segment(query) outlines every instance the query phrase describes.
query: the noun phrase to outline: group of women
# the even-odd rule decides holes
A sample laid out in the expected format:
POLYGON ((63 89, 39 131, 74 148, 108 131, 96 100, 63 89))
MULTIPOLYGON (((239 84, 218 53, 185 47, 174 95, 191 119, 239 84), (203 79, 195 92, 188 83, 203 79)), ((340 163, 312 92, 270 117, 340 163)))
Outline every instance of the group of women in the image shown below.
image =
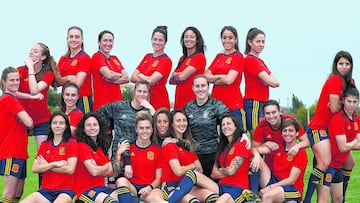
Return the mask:
MULTIPOLYGON (((17 202, 21 197, 26 176, 27 144, 27 135, 30 130, 35 137, 38 151, 33 167, 33 172, 43 174, 40 190, 27 197, 24 202, 50 201, 69 202, 76 197, 82 202, 136 202, 140 199, 149 202, 159 202, 165 199, 171 202, 185 201, 190 202, 242 202, 248 189, 256 188, 248 182, 248 168, 252 174, 259 169, 264 172, 254 181, 261 186, 260 194, 265 202, 288 200, 287 192, 295 191, 302 193, 302 186, 284 187, 295 183, 289 173, 294 166, 298 178, 303 178, 303 166, 294 165, 295 161, 280 162, 292 156, 298 156, 310 144, 314 153, 314 168, 310 176, 304 202, 310 202, 313 191, 317 188, 319 202, 326 202, 330 195, 339 202, 344 201, 346 188, 354 163, 350 150, 360 148, 356 112, 359 96, 352 77, 353 62, 350 54, 345 51, 337 52, 333 62, 333 69, 322 90, 316 112, 309 125, 307 140, 300 134, 302 129, 294 119, 270 119, 281 110, 269 111, 265 119, 273 131, 281 130, 274 142, 264 139, 252 151, 266 156, 267 165, 256 156, 251 164, 252 155, 246 133, 255 134, 269 99, 269 87, 279 87, 279 82, 259 57, 265 45, 265 32, 254 27, 248 31, 245 44, 245 58, 239 49, 238 34, 233 26, 224 26, 220 33, 224 52, 217 54, 206 70, 205 43, 200 31, 195 27, 187 27, 182 34, 180 40, 183 52, 172 74, 172 60, 164 53, 167 40, 167 26, 159 26, 154 29, 151 38, 153 53, 146 54, 130 77, 118 57, 111 54, 115 35, 106 29, 98 35, 99 50, 90 57, 84 50, 82 28, 75 26, 68 28, 67 37, 68 51, 56 64, 47 45, 40 43, 34 45, 24 65, 17 68, 8 67, 2 72, 1 85, 3 93, 0 103, 9 108, 1 108, 1 121, 9 125, 2 129, 5 138, 1 140, 0 165, 5 184, 1 202, 17 202), (50 87, 62 86, 62 111, 51 114, 47 104, 47 92, 50 87), (122 101, 121 85, 130 82, 135 83, 132 101, 122 101), (170 115, 169 96, 165 86, 168 81, 170 85, 176 85, 174 108, 170 115), (284 164, 285 168, 277 171, 269 164, 269 159, 284 164), (245 79, 245 95, 241 95, 240 86, 243 74, 245 79), (337 128, 332 118, 345 123, 343 128, 337 128), (103 176, 111 177, 108 182, 113 188, 105 187, 103 176), (149 170, 141 170, 141 164, 149 161, 149 170), (210 84, 213 84, 212 93, 208 93, 210 84), (331 161, 330 153, 337 158, 331 161), (300 145, 295 141, 301 136, 300 145), (113 129, 114 137, 108 136, 113 129), (111 156, 106 155, 111 147, 111 156), (279 156, 272 155, 275 150, 279 156), (221 126, 218 133, 217 125, 221 126)), ((290 200, 301 201, 301 196, 297 196, 290 200)))

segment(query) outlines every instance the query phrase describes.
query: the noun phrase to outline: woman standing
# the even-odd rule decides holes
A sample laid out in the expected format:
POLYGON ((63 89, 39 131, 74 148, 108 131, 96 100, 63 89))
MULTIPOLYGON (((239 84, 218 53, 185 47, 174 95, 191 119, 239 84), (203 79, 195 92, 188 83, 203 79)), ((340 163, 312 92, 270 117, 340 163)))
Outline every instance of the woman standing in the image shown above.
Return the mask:
POLYGON ((72 83, 68 83, 63 87, 63 91, 61 99, 62 109, 63 112, 68 116, 70 124, 71 133, 74 139, 75 137, 76 139, 76 135, 75 131, 77 127, 79 122, 83 116, 83 113, 77 106, 79 100, 80 90, 78 86, 76 84, 72 83))
POLYGON ((157 26, 154 30, 152 34, 151 40, 153 49, 153 53, 146 54, 140 63, 131 76, 130 81, 135 83, 141 80, 146 80, 150 83, 151 87, 150 98, 150 102, 155 109, 156 110, 162 107, 170 109, 170 105, 168 93, 166 87, 167 80, 171 70, 172 64, 171 60, 164 51, 167 40, 167 26, 157 26))
POLYGON ((84 113, 92 111, 92 93, 91 86, 90 63, 90 58, 88 54, 84 51, 83 34, 83 30, 77 26, 73 26, 68 29, 67 34, 67 45, 68 49, 66 53, 59 60, 58 67, 60 74, 55 76, 57 81, 60 85, 65 85, 68 83, 73 83, 77 85, 80 89, 80 94, 79 101, 76 106, 84 113))
POLYGON ((182 110, 187 102, 188 102, 196 98, 192 91, 192 85, 193 77, 199 74, 203 74, 205 70, 206 63, 206 59, 204 54, 205 48, 203 37, 198 29, 194 27, 187 27, 182 34, 180 42, 182 46, 183 54, 180 58, 177 66, 175 70, 170 77, 169 84, 176 85, 175 98, 174 109, 178 109, 182 110))
POLYGON ((101 118, 97 113, 89 112, 84 115, 80 122, 76 131, 78 144, 79 158, 76 169, 76 191, 78 199, 82 202, 93 202, 97 203, 104 202, 118 202, 116 190, 105 186, 104 176, 109 177, 113 175, 111 163, 107 155, 111 142, 111 138, 106 133, 106 129, 101 118))
POLYGON ((307 131, 308 136, 316 162, 309 178, 307 191, 304 202, 310 202, 314 190, 317 188, 317 198, 320 203, 328 201, 331 181, 331 178, 325 178, 333 173, 332 167, 328 167, 331 161, 331 146, 327 130, 332 116, 341 109, 341 99, 343 95, 343 91, 355 82, 352 80, 353 62, 351 54, 345 51, 339 51, 334 58, 332 66, 332 72, 326 81, 322 88, 315 113, 309 124, 309 127, 307 131))
POLYGON ((114 37, 113 33, 107 30, 105 30, 99 33, 98 39, 99 51, 94 54, 91 59, 91 70, 93 78, 93 91, 94 99, 93 110, 96 111, 97 109, 105 104, 123 100, 121 89, 121 85, 129 82, 128 74, 121 63, 118 57, 110 53, 113 47, 114 41, 114 37))
POLYGON ((225 26, 221 31, 220 35, 222 44, 224 48, 224 53, 217 54, 215 58, 211 64, 206 72, 207 77, 209 82, 214 84, 211 96, 216 99, 223 102, 227 106, 231 113, 232 113, 238 117, 241 123, 243 129, 246 131, 246 119, 244 109, 244 104, 242 95, 240 90, 240 86, 242 78, 244 67, 244 60, 243 56, 239 50, 237 30, 232 26, 225 26))
POLYGON ((263 60, 259 58, 260 54, 263 50, 265 45, 265 34, 262 30, 255 28, 251 28, 248 32, 246 39, 246 45, 245 54, 247 55, 245 58, 244 74, 245 82, 244 108, 246 115, 246 122, 247 128, 252 134, 258 124, 259 120, 263 117, 262 107, 264 102, 269 99, 269 87, 278 88, 280 84, 268 68, 263 60))
POLYGON ((21 66, 17 68, 20 75, 20 83, 19 92, 23 93, 27 93, 33 95, 39 94, 39 93, 43 95, 43 99, 21 99, 22 104, 33 120, 34 122, 34 133, 37 149, 39 148, 41 143, 47 139, 47 137, 49 126, 48 122, 50 118, 51 113, 47 105, 47 98, 48 92, 50 85, 54 85, 54 70, 56 70, 56 63, 53 58, 50 54, 50 50, 45 44, 41 43, 36 43, 33 47, 30 52, 29 57, 26 61, 24 66, 21 66))
POLYGON ((23 193, 24 182, 26 177, 26 161, 28 158, 27 146, 28 147, 27 129, 32 128, 33 126, 33 120, 26 112, 20 103, 16 98, 16 96, 20 83, 20 79, 18 71, 12 67, 8 67, 3 70, 1 77, 1 82, 0 87, 3 93, 0 98, 0 122, 2 126, 0 129, 0 133, 2 137, 0 140, 0 175, 4 176, 3 181, 4 188, 0 202, 14 202, 19 201, 23 193), (14 166, 18 170, 11 170, 14 166))
POLYGON ((75 178, 74 173, 78 157, 78 153, 76 140, 72 139, 69 120, 64 112, 56 112, 51 115, 50 122, 50 129, 47 140, 42 143, 34 161, 32 168, 32 173, 42 173, 43 175, 41 186, 37 192, 32 193, 21 202, 26 203, 43 203, 58 202, 71 203, 75 196, 75 178))

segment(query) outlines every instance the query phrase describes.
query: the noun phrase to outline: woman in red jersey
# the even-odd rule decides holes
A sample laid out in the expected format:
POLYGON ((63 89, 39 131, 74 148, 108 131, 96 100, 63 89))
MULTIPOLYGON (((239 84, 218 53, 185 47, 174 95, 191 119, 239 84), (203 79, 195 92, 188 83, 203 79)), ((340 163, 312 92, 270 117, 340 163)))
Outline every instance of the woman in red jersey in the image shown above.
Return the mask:
POLYGON ((204 54, 205 48, 203 37, 198 29, 194 27, 187 27, 182 34, 180 42, 181 42, 183 54, 180 58, 177 66, 175 70, 170 77, 169 84, 176 85, 174 109, 178 109, 183 110, 186 103, 196 98, 192 90, 192 85, 193 77, 200 74, 204 74, 206 63, 206 59, 204 54))
POLYGON ((42 173, 43 175, 40 189, 26 197, 22 202, 25 203, 43 203, 58 202, 71 203, 75 197, 75 178, 74 173, 78 157, 78 153, 76 140, 72 138, 69 121, 66 115, 62 112, 56 112, 51 115, 49 123, 50 123, 50 129, 47 140, 41 144, 41 145, 34 161, 32 168, 33 173, 42 173))
POLYGON ((150 102, 155 109, 156 110, 162 107, 170 109, 170 105, 168 93, 166 87, 167 80, 170 73, 171 72, 172 62, 171 60, 164 51, 167 40, 167 26, 157 26, 154 30, 152 34, 151 40, 153 49, 153 53, 146 54, 140 63, 131 76, 130 81, 135 83, 141 80, 146 80, 150 83, 151 87, 150 98, 150 102))
POLYGON ((121 63, 118 57, 110 53, 113 47, 114 41, 114 37, 113 33, 107 30, 105 30, 99 33, 98 40, 99 50, 92 56, 91 61, 91 70, 93 78, 93 93, 94 97, 93 110, 96 111, 97 109, 105 104, 123 100, 121 89, 121 85, 129 82, 128 74, 121 63))
POLYGON ((26 112, 19 101, 15 98, 20 84, 20 79, 18 71, 12 67, 7 67, 2 71, 0 87, 3 93, 0 98, 0 122, 2 125, 0 132, 1 137, 0 142, 0 173, 4 178, 2 183, 4 187, 0 201, 1 202, 15 202, 19 201, 23 193, 24 182, 26 177, 26 161, 28 158, 27 148, 28 144, 27 129, 33 127, 33 120, 26 112))
POLYGON ((80 94, 79 101, 76 106, 84 113, 92 111, 92 93, 91 86, 90 63, 90 56, 84 51, 83 34, 83 30, 77 26, 73 26, 68 29, 67 34, 67 45, 68 49, 66 53, 59 59, 58 66, 60 73, 59 75, 56 75, 56 80, 60 85, 64 85, 68 83, 73 83, 77 85, 80 89, 80 94))

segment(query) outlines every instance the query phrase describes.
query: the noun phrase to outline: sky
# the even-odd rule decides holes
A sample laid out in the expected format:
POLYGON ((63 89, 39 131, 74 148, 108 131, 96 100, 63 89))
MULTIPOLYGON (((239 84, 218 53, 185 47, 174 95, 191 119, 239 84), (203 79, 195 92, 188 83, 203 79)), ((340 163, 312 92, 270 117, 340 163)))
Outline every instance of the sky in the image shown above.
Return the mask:
MULTIPOLYGON (((359 3, 355 0, 336 1, 328 0, 305 0, 301 1, 275 0, 244 1, 238 0, 219 1, 205 0, 159 0, 155 1, 145 0, 133 0, 129 1, 113 0, 100 1, 70 0, 55 1, 41 0, 5 0, 0 2, 1 47, 0 70, 9 66, 15 67, 23 65, 33 45, 38 42, 44 42, 49 48, 56 61, 66 52, 66 34, 68 28, 73 25, 80 26, 84 32, 84 38, 85 50, 90 56, 97 51, 97 37, 100 32, 106 29, 112 31, 115 35, 115 43, 111 53, 119 57, 129 75, 133 72, 145 54, 152 51, 150 38, 154 28, 159 25, 168 25, 168 40, 165 51, 173 61, 172 72, 182 52, 180 41, 180 37, 184 29, 189 26, 194 26, 199 29, 205 41, 206 48, 207 68, 215 56, 223 50, 220 39, 220 32, 223 26, 231 25, 238 30, 240 50, 244 52, 246 33, 250 28, 256 27, 264 31, 266 35, 265 49, 260 56, 280 82, 280 88, 270 89, 270 98, 280 101, 280 106, 290 107, 293 93, 308 107, 316 102, 320 93, 322 85, 330 73, 333 59, 338 50, 345 50, 351 53, 354 61, 353 76, 357 82, 360 72, 357 67, 360 51, 359 3)), ((174 100, 175 87, 168 85, 170 100, 174 100)), ((244 84, 244 78, 241 87, 243 94, 244 84)))

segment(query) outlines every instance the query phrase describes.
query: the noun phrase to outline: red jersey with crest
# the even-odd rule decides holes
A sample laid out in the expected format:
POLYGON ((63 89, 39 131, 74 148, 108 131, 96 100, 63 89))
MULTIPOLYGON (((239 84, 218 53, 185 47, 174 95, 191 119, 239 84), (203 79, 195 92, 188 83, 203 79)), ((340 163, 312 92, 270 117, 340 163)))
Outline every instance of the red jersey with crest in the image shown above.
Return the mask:
POLYGON ((243 189, 249 189, 248 172, 250 164, 250 160, 251 152, 250 150, 247 150, 245 146, 246 142, 242 142, 236 141, 230 150, 229 151, 226 147, 225 149, 220 155, 219 159, 220 167, 225 168, 231 165, 231 162, 236 156, 243 157, 243 162, 234 175, 228 176, 222 177, 224 178, 219 179, 219 183, 233 185, 237 186, 243 189), (225 159, 226 156, 226 161, 225 159))
POLYGON ((20 102, 16 98, 16 97, 8 93, 3 93, 0 98, 0 124, 1 122, 0 133, 1 138, 0 141, 0 160, 12 157, 12 158, 16 158, 24 160, 28 160, 28 154, 27 150, 28 146, 28 135, 26 126, 21 122, 17 119, 17 114, 25 110, 24 109, 20 102))
POLYGON ((313 130, 326 130, 334 113, 332 113, 329 107, 330 98, 330 94, 338 95, 341 100, 342 96, 342 95, 344 84, 343 80, 340 75, 330 75, 329 77, 322 88, 321 92, 316 109, 314 115, 309 124, 309 128, 313 130))
MULTIPOLYGON (((34 125, 40 124, 49 121, 51 113, 47 105, 48 91, 50 86, 54 79, 54 75, 52 71, 48 71, 48 72, 44 74, 41 80, 47 84, 47 86, 43 91, 42 89, 41 94, 45 97, 41 100, 35 99, 19 99, 21 102, 25 110, 31 117, 33 119, 34 125)), ((27 93, 30 94, 28 68, 25 66, 21 66, 17 68, 20 76, 20 81, 19 92, 27 93)))
POLYGON ((172 67, 172 62, 170 58, 165 54, 155 57, 152 56, 154 55, 150 53, 145 55, 140 63, 137 68, 138 71, 146 76, 151 76, 154 72, 158 72, 162 75, 161 79, 151 86, 150 97, 150 102, 156 110, 162 107, 166 107, 169 111, 170 107, 169 96, 166 88, 166 84, 172 67))
MULTIPOLYGON (((266 118, 261 118, 261 119, 258 125, 255 130, 254 134, 253 141, 260 143, 265 143, 267 141, 271 141, 277 143, 280 147, 284 145, 285 141, 282 137, 282 132, 280 127, 277 129, 273 129, 270 125, 265 119, 266 118)), ((265 159, 266 164, 268 165, 271 170, 273 167, 272 160, 272 156, 267 155, 265 159)), ((280 115, 281 122, 282 124, 282 121, 288 118, 291 118, 296 120, 296 118, 290 115, 285 114, 281 114, 283 115, 280 115)), ((302 136, 307 136, 302 126, 300 125, 298 137, 299 138, 302 136)), ((274 151, 270 152, 274 154, 274 151)))
POLYGON ((294 184, 293 185, 302 195, 304 184, 304 175, 305 171, 308 161, 306 152, 304 149, 300 149, 298 153, 294 156, 288 155, 288 152, 284 150, 284 146, 281 146, 279 150, 277 152, 272 154, 274 163, 274 166, 272 170, 273 174, 279 179, 282 180, 289 177, 292 167, 295 167, 301 170, 301 173, 294 184))
POLYGON ((237 51, 228 55, 223 53, 217 54, 215 58, 211 64, 208 69, 210 70, 213 75, 227 74, 231 69, 239 73, 233 83, 228 85, 220 85, 214 84, 211 95, 212 97, 221 101, 230 109, 243 109, 243 99, 240 88, 240 85, 242 78, 244 67, 244 60, 243 55, 237 51))
MULTIPOLYGON (((77 142, 72 138, 67 141, 69 142, 62 141, 59 145, 55 146, 54 145, 52 140, 43 142, 40 147, 36 157, 42 155, 48 163, 56 161, 64 160, 68 161, 68 158, 74 157, 78 158, 77 142)), ((40 188, 44 189, 53 190, 70 190, 75 191, 75 178, 74 174, 68 174, 56 172, 51 169, 43 173, 43 175, 40 188)))
POLYGON ((151 184, 155 179, 155 174, 156 169, 161 168, 160 165, 160 158, 161 148, 155 144, 151 144, 151 145, 145 148, 138 147, 135 143, 130 145, 130 155, 131 163, 133 170, 133 177, 128 180, 132 183, 138 184, 145 185, 151 184))
MULTIPOLYGON (((201 53, 196 53, 187 57, 181 64, 180 66, 176 68, 174 72, 177 73, 182 72, 189 66, 193 66, 196 70, 193 74, 189 76, 186 80, 182 81, 176 85, 175 96, 174 109, 184 109, 185 104, 194 99, 195 99, 195 95, 193 91, 192 90, 192 85, 193 79, 196 75, 203 74, 204 74, 206 63, 206 59, 204 54, 200 52, 201 53)), ((184 56, 182 56, 178 61, 182 61, 184 56)))
POLYGON ((173 159, 178 159, 180 163, 181 166, 185 166, 195 162, 198 158, 196 154, 192 152, 190 152, 183 148, 176 145, 176 143, 168 143, 168 144, 162 147, 161 160, 161 165, 163 169, 163 173, 161 178, 161 182, 180 182, 183 178, 183 176, 179 177, 176 175, 174 173, 170 166, 169 161, 173 159))
POLYGON ((359 127, 359 123, 360 119, 358 115, 354 114, 352 119, 349 118, 343 110, 340 110, 342 111, 336 113, 332 118, 330 122, 330 124, 328 128, 328 132, 330 137, 332 157, 331 161, 330 166, 337 169, 341 169, 348 156, 350 152, 351 151, 344 152, 340 152, 339 149, 336 139, 337 136, 344 135, 346 136, 346 142, 350 142, 356 139, 356 134, 360 133, 359 127))
POLYGON ((115 72, 120 73, 124 70, 124 68, 119 59, 115 56, 111 56, 108 58, 99 51, 92 56, 91 61, 91 70, 93 78, 93 92, 94 96, 93 111, 96 111, 97 109, 105 104, 111 103, 123 100, 121 89, 119 84, 115 84, 107 81, 103 79, 103 75, 100 73, 100 69, 105 66, 106 66, 111 70, 115 72))
POLYGON ((80 97, 87 96, 92 96, 91 83, 90 62, 90 56, 83 50, 82 50, 73 57, 67 56, 62 56, 59 60, 58 67, 60 72, 62 76, 75 75, 77 75, 77 73, 82 72, 86 73, 86 77, 81 87, 79 87, 80 89, 80 97))
POLYGON ((259 74, 263 71, 265 71, 270 76, 271 72, 268 68, 263 60, 255 56, 251 55, 247 55, 245 58, 244 79, 245 77, 245 91, 244 100, 246 99, 250 99, 263 102, 267 101, 269 98, 269 86, 264 84, 260 78, 259 79, 259 74))
POLYGON ((105 184, 104 177, 100 175, 101 176, 95 176, 91 175, 89 171, 87 169, 84 164, 84 161, 93 159, 98 166, 101 166, 106 164, 110 162, 109 157, 104 154, 101 148, 98 147, 96 151, 93 151, 91 147, 87 144, 83 142, 78 142, 79 157, 76 169, 76 192, 79 198, 79 196, 85 191, 96 187, 105 186, 105 184))

